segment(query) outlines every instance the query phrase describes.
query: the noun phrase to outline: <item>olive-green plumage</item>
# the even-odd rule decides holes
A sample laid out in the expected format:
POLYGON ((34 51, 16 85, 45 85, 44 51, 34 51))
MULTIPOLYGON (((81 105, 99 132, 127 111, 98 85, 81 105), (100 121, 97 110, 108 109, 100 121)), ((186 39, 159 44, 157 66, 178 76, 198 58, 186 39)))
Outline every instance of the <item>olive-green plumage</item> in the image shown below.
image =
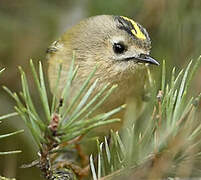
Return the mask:
MULTIPOLYGON (((49 49, 47 57, 49 65, 49 69, 48 72, 51 90, 54 88, 57 77, 60 62, 62 61, 63 65, 59 89, 62 90, 64 86, 72 60, 73 53, 75 50, 75 64, 79 66, 79 68, 77 76, 73 83, 71 91, 74 95, 79 90, 83 82, 89 75, 89 73, 93 71, 95 66, 98 65, 98 68, 93 79, 99 79, 96 91, 100 90, 106 83, 117 84, 118 86, 114 93, 110 96, 99 110, 99 112, 106 112, 118 106, 126 103, 129 101, 135 102, 137 108, 141 108, 142 97, 144 93, 144 87, 147 77, 146 68, 145 64, 159 64, 149 56, 151 46, 151 42, 147 32, 142 26, 132 20, 122 16, 101 15, 89 18, 82 21, 65 32, 58 41, 55 41, 49 49)), ((123 115, 122 113, 117 116, 123 119, 123 115)))

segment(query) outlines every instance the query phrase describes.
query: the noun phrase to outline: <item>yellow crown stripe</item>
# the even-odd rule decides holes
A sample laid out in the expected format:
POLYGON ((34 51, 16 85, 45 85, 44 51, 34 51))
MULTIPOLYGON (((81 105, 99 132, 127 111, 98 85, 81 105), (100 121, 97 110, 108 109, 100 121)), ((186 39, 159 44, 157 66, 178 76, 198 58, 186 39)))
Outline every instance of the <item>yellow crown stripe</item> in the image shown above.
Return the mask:
POLYGON ((132 34, 134 35, 139 39, 146 39, 146 37, 140 29, 135 21, 126 17, 122 16, 121 15, 122 18, 128 21, 133 25, 134 29, 131 30, 132 34))

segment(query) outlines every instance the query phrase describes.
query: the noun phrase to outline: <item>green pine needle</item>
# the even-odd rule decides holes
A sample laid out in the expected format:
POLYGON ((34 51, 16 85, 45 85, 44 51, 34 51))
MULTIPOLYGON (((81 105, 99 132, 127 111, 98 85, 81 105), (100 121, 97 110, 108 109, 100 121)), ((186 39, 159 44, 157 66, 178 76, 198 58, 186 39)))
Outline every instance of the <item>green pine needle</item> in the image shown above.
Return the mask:
POLYGON ((24 132, 24 130, 19 130, 11 133, 0 135, 0 139, 6 138, 20 133, 24 132))
MULTIPOLYGON (((201 56, 195 61, 191 61, 186 68, 180 71, 176 77, 175 68, 173 68, 170 83, 167 82, 166 77, 165 62, 163 62, 161 85, 161 91, 160 96, 156 102, 154 110, 148 115, 144 117, 146 123, 139 128, 135 121, 132 127, 130 124, 126 129, 124 128, 121 133, 121 137, 118 132, 111 132, 110 145, 105 137, 104 142, 97 141, 98 147, 97 163, 93 162, 91 157, 90 162, 93 179, 95 179, 109 176, 112 180, 113 174, 115 178, 129 171, 129 168, 134 174, 137 167, 143 167, 143 163, 151 161, 151 157, 158 156, 164 156, 164 158, 170 157, 165 161, 166 165, 166 169, 160 168, 164 171, 162 177, 176 176, 177 169, 188 161, 197 160, 201 153, 201 141, 197 140, 201 138, 201 126, 197 118, 198 111, 197 110, 201 95, 200 93, 196 98, 189 97, 189 89, 192 79, 201 63, 201 56), (174 141, 178 142, 171 146, 174 141)), ((195 171, 200 174, 192 164, 192 175, 195 171)), ((150 168, 145 172, 148 174, 155 170, 150 168)), ((151 110, 150 105, 148 105, 148 110, 151 110)), ((160 175, 159 174, 157 169, 156 175, 160 175)), ((124 174, 123 177, 127 177, 124 174)))
POLYGON ((44 76, 43 69, 41 62, 39 62, 38 73, 31 59, 30 61, 30 65, 32 72, 33 77, 35 84, 35 88, 38 93, 39 98, 39 103, 41 104, 43 113, 46 116, 42 118, 41 115, 35 105, 31 95, 26 75, 22 68, 20 66, 19 68, 21 75, 22 92, 18 94, 10 91, 6 86, 2 88, 16 101, 16 105, 15 109, 17 113, 22 118, 29 129, 38 147, 42 149, 43 144, 48 143, 50 137, 54 139, 55 143, 62 143, 65 141, 69 141, 79 136, 87 133, 91 130, 97 127, 120 121, 119 119, 110 119, 111 116, 125 108, 125 105, 119 107, 108 112, 94 116, 92 116, 93 112, 109 97, 116 87, 116 85, 110 87, 110 84, 106 84, 98 93, 94 95, 93 93, 98 83, 98 79, 91 83, 92 78, 93 78, 96 71, 97 67, 93 70, 85 81, 77 94, 70 101, 69 97, 71 97, 70 90, 74 78, 76 77, 78 69, 76 66, 74 69, 75 54, 74 56, 69 71, 65 86, 62 93, 61 92, 61 97, 58 97, 59 84, 61 76, 62 70, 62 64, 59 65, 58 74, 56 82, 52 99, 52 103, 49 107, 49 103, 47 95, 46 84, 44 76), (58 125, 54 126, 54 118, 58 115, 55 114, 58 114, 59 122, 58 120, 58 125), (56 134, 62 134, 62 136, 55 137, 51 131, 56 131, 56 134), (59 105, 61 100, 63 105, 59 105), (57 128, 53 130, 55 126, 57 128), (98 101, 96 100, 101 99, 98 101))

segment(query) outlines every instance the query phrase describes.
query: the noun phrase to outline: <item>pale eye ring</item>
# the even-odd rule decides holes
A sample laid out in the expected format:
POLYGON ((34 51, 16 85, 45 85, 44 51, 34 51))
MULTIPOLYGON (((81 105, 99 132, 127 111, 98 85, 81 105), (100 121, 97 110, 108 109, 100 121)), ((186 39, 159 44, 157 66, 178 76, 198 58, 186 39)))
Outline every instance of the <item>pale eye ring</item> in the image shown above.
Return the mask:
POLYGON ((117 54, 121 54, 125 52, 127 48, 126 47, 123 43, 114 43, 113 46, 113 51, 117 54))

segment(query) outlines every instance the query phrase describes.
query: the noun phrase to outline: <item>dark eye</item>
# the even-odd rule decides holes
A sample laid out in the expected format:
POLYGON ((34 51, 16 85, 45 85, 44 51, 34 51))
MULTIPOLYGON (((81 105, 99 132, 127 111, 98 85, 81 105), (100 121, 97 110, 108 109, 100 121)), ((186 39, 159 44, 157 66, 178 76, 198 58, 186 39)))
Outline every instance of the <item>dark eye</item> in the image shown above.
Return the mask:
POLYGON ((114 43, 113 45, 113 49, 116 54, 120 54, 124 52, 126 49, 125 45, 122 43, 114 43))

